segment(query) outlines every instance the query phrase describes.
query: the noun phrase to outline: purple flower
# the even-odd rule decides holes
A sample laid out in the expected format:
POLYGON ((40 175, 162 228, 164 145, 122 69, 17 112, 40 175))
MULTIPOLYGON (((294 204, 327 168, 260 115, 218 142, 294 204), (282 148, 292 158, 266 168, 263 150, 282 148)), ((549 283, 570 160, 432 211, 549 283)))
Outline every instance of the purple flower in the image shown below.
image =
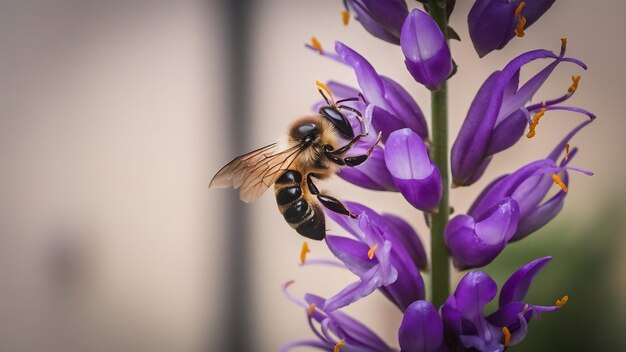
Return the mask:
POLYGON ((332 311, 348 305, 371 294, 374 290, 378 289, 403 311, 414 301, 425 298, 424 284, 418 269, 426 260, 426 255, 416 233, 410 230, 410 226, 400 219, 391 215, 382 216, 362 205, 350 202, 344 202, 348 209, 353 213, 358 215, 358 220, 331 212, 327 212, 328 216, 352 235, 355 239, 330 235, 326 236, 326 241, 330 250, 345 266, 349 270, 359 277, 359 281, 351 284, 326 301, 324 309, 328 311, 332 311))
POLYGON ((444 236, 446 244, 453 259, 454 265, 460 270, 484 266, 492 261, 505 247, 515 233, 519 219, 519 207, 516 201, 511 198, 504 198, 501 202, 481 213, 481 217, 476 218, 464 214, 458 215, 451 219, 445 230, 444 236))
POLYGON ((567 42, 563 39, 560 56, 546 50, 536 50, 527 52, 510 61, 502 70, 492 73, 482 85, 472 103, 451 151, 451 171, 455 186, 469 186, 480 178, 491 160, 493 155, 510 147, 523 135, 526 124, 530 125, 529 139, 533 135, 540 118, 547 110, 566 110, 581 113, 593 119, 593 115, 584 109, 558 105, 572 96, 576 89, 579 77, 574 77, 574 82, 568 91, 564 96, 538 104, 526 105, 560 62, 571 62, 585 69, 585 65, 578 60, 564 57, 567 42), (555 60, 519 87, 520 68, 534 60, 546 58, 555 60), (530 118, 530 114, 535 114, 534 119, 530 118))
MULTIPOLYGON (((378 38, 394 44, 400 44, 400 30, 405 19, 408 14, 408 8, 404 0, 344 0, 344 4, 348 12, 354 13, 355 17, 369 33, 378 38)), ((344 21, 347 25, 347 17, 344 21)))
POLYGON ((435 163, 430 160, 427 148, 421 138, 410 129, 406 128, 393 132, 390 136, 385 145, 384 157, 387 168, 391 174, 394 183, 408 202, 418 209, 425 211, 432 211, 436 209, 442 196, 442 184, 441 175, 438 168, 435 163))
MULTIPOLYGON (((375 130, 382 132, 382 139, 384 143, 392 131, 409 127, 424 139, 428 139, 428 127, 422 111, 408 92, 399 84, 390 78, 379 75, 370 63, 362 56, 341 42, 336 42, 335 47, 336 54, 322 51, 322 55, 328 57, 352 67, 356 75, 359 86, 366 101, 371 106, 371 123, 375 130)), ((318 51, 313 45, 306 45, 310 49, 318 51)))
POLYGON ((524 37, 524 30, 529 27, 536 21, 551 7, 555 0, 514 0, 510 1, 496 0, 476 0, 468 15, 468 24, 470 37, 476 50, 481 58, 490 52, 497 49, 501 49, 515 36, 524 37))
POLYGON ((396 351, 390 347, 378 336, 372 331, 361 323, 349 316, 339 311, 329 311, 324 308, 326 301, 321 297, 311 294, 306 294, 303 301, 290 296, 286 288, 294 282, 287 282, 284 288, 286 294, 290 300, 304 308, 306 311, 310 326, 317 339, 313 340, 298 340, 284 345, 277 350, 280 352, 286 352, 297 347, 311 347, 330 352, 339 350, 344 351, 377 352, 396 351))
POLYGON ((400 44, 405 57, 405 63, 408 70, 416 81, 424 85, 434 91, 445 80, 449 77, 453 69, 453 64, 449 48, 445 38, 438 25, 428 14, 418 9, 413 9, 403 25, 400 40, 400 44))
POLYGON ((399 343, 402 351, 409 352, 417 351, 424 352, 443 352, 448 350, 444 342, 443 325, 442 320, 437 310, 432 303, 421 300, 413 303, 408 307, 404 314, 398 333, 399 343))
POLYGON ((448 298, 441 310, 447 339, 454 349, 475 349, 479 351, 501 351, 522 341, 526 336, 528 329, 528 325, 533 315, 538 315, 543 312, 557 310, 567 302, 568 297, 566 295, 553 306, 541 306, 526 304, 523 300, 534 278, 544 265, 551 260, 551 256, 534 260, 518 269, 504 284, 500 293, 499 302, 499 308, 493 313, 485 317, 484 312, 485 305, 494 299, 497 292, 497 285, 486 273, 479 271, 473 271, 466 274, 459 283, 454 294, 448 298))
POLYGON ((557 166, 556 160, 562 152, 570 139, 580 130, 594 120, 588 120, 573 129, 556 147, 548 158, 529 163, 513 173, 499 177, 485 188, 469 209, 468 215, 474 218, 482 218, 493 205, 510 196, 519 206, 519 221, 516 231, 509 241, 513 242, 522 239, 545 225, 557 215, 563 207, 569 183, 569 176, 567 170, 572 169, 591 176, 591 172, 567 166, 576 154, 576 148, 557 166), (561 187, 555 195, 543 202, 555 182, 561 187))

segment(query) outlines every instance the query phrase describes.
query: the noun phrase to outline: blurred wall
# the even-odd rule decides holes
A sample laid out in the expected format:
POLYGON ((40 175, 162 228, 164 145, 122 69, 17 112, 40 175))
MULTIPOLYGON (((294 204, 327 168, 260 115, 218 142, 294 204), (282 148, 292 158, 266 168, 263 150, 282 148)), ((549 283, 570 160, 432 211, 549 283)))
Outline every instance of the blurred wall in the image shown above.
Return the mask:
POLYGON ((0 302, 0 351, 175 351, 196 350, 207 343, 209 327, 213 326, 213 284, 221 270, 217 252, 223 240, 219 196, 211 201, 207 188, 212 158, 217 161, 221 143, 222 90, 213 82, 224 82, 218 48, 223 45, 221 18, 211 3, 196 1, 3 1, 0 5, 0 107, 0 302))

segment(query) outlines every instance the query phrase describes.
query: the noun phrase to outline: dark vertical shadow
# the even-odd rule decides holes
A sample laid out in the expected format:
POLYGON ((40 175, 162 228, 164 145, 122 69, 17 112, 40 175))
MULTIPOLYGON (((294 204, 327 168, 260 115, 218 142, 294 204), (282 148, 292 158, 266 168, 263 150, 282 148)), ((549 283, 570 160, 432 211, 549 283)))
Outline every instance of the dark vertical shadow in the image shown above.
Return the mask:
MULTIPOLYGON (((240 352, 253 351, 253 313, 251 296, 250 255, 249 231, 250 215, 245 206, 234 193, 227 198, 224 205, 229 216, 226 246, 223 251, 226 276, 226 281, 213 287, 216 291, 221 287, 224 306, 220 308, 223 315, 218 319, 221 323, 217 344, 208 346, 208 351, 236 351, 240 352)), ((227 36, 225 49, 226 77, 225 87, 228 94, 228 113, 226 117, 230 144, 226 146, 233 156, 245 153, 246 141, 249 134, 248 107, 249 64, 248 60, 249 52, 250 0, 221 0, 220 5, 225 18, 226 27, 224 32, 227 36)))

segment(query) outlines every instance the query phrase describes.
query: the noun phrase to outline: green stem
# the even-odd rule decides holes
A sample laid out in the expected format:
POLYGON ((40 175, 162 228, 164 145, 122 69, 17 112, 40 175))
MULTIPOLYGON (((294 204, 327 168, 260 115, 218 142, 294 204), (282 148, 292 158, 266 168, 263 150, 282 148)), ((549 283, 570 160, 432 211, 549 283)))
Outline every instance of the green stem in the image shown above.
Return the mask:
MULTIPOLYGON (((441 306, 449 296, 450 290, 450 261, 443 234, 449 219, 449 187, 448 164, 448 135, 447 126, 448 122, 447 99, 447 84, 445 81, 438 90, 431 92, 432 144, 432 157, 441 172, 443 188, 443 194, 437 213, 432 213, 431 230, 431 268, 432 302, 437 307, 441 306)), ((440 1, 431 0, 429 8, 431 16, 439 25, 443 33, 447 36, 447 19, 445 8, 440 7, 440 1)))

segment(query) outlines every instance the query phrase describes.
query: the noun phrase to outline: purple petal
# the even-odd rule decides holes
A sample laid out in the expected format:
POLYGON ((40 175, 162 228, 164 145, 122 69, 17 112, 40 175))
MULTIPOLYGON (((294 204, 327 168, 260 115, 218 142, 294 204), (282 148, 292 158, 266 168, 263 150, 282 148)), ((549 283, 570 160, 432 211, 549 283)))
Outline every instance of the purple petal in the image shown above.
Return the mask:
MULTIPOLYGON (((518 20, 515 16, 515 11, 521 0, 508 1, 488 0, 477 0, 470 11, 468 17, 469 33, 475 48, 481 58, 490 52, 497 49, 502 49, 515 35, 515 30, 518 20)), ((525 1, 526 5, 522 10, 520 14, 526 18, 525 30, 529 27, 550 8, 555 0, 535 0, 531 1, 525 1)))
POLYGON ((324 308, 326 311, 331 312, 355 302, 360 299, 366 297, 386 282, 390 281, 394 282, 397 277, 397 271, 393 267, 388 277, 381 275, 381 270, 380 266, 375 266, 363 275, 360 280, 349 285, 338 293, 326 301, 324 308))
POLYGON ((498 81, 499 73, 496 72, 489 76, 479 89, 470 107, 456 139, 451 150, 451 172, 456 185, 462 185, 469 184, 467 180, 470 178, 486 155, 486 151, 491 135, 491 129, 495 122, 501 101, 496 90, 498 81))
MULTIPOLYGON (((541 228, 557 216, 564 206, 564 202, 567 192, 560 191, 549 200, 543 204, 526 213, 524 217, 520 219, 516 233, 513 237, 510 242, 514 242, 526 237, 527 236, 541 228)), ((567 178, 562 177, 562 181, 567 185, 567 178)))
POLYGON ((515 301, 523 301, 526 294, 536 275, 553 257, 548 256, 534 260, 523 266, 510 276, 509 278, 502 287, 499 299, 499 303, 500 307, 515 301))
POLYGON ((472 271, 465 275, 458 284, 454 294, 454 299, 455 307, 461 314, 463 318, 472 322, 480 335, 488 333, 487 323, 484 319, 483 312, 486 304, 493 300, 497 292, 497 285, 486 273, 479 271, 472 271))
POLYGON ((355 12, 356 18, 370 34, 378 38, 394 44, 399 44, 399 37, 400 29, 404 20, 408 14, 408 9, 404 0, 347 0, 347 4, 351 10, 355 12))
POLYGON ((476 174, 479 169, 485 166, 484 161, 488 156, 487 151, 498 117, 503 100, 504 94, 511 81, 518 76, 520 68, 528 63, 538 59, 547 58, 560 59, 553 53, 546 50, 533 50, 520 55, 508 63, 501 72, 495 72, 482 85, 473 101, 453 146, 451 154, 451 170, 455 185, 468 185, 477 180, 476 174))
MULTIPOLYGON (((556 167, 553 161, 548 159, 542 159, 530 163, 522 167, 510 175, 501 176, 496 184, 490 184, 488 191, 483 191, 477 199, 475 200, 470 209, 469 215, 475 218, 482 218, 496 204, 497 204, 507 197, 512 197, 515 191, 524 183, 536 175, 542 175, 546 172, 545 170, 556 167)), ((528 194, 516 193, 516 200, 518 199, 525 205, 529 203, 525 198, 532 197, 528 194)), ((528 189, 531 191, 541 193, 536 196, 532 196, 533 199, 537 198, 542 199, 545 195, 546 188, 542 188, 536 189, 528 189)))
POLYGON ((421 300, 413 303, 408 307, 403 317, 398 333, 398 337, 400 346, 403 351, 420 351, 427 352, 444 350, 443 337, 443 323, 436 308, 429 302, 421 300))
POLYGON ((377 106, 371 105, 372 124, 374 128, 382 134, 382 139, 383 143, 386 143, 390 134, 398 130, 406 128, 406 124, 395 115, 377 106))
POLYGON ((424 116, 419 106, 407 91, 399 84, 393 80, 385 76, 381 76, 385 91, 384 96, 387 101, 393 110, 396 117, 403 122, 404 126, 410 128, 424 139, 428 139, 428 127, 424 116))
POLYGON ((460 269, 465 269, 483 266, 491 262, 504 248, 515 232, 519 218, 519 211, 517 203, 512 198, 506 198, 488 211, 486 217, 478 221, 468 215, 459 215, 453 218, 447 225, 444 236, 448 248, 453 258, 455 266, 460 269))
POLYGON ((468 24, 470 37, 475 49, 481 58, 490 52, 502 46, 512 38, 514 34, 515 21, 514 14, 516 8, 516 4, 508 2, 485 0, 476 0, 468 15, 468 24))
MULTIPOLYGON (((387 168, 384 157, 384 152, 382 147, 376 146, 366 161, 355 167, 344 167, 338 172, 338 176, 351 183, 364 188, 381 191, 398 191, 387 168)), ((367 148, 352 147, 351 153, 365 152, 367 148)))
POLYGON ((355 72, 359 86, 368 103, 376 105, 382 108, 388 109, 387 105, 384 99, 384 90, 382 80, 371 64, 366 59, 350 48, 342 43, 337 41, 335 45, 335 50, 342 60, 353 68, 355 72))
POLYGON ((402 130, 396 131, 390 135, 385 148, 385 162, 396 186, 407 200, 415 207, 421 210, 430 211, 436 208, 441 198, 442 192, 441 176, 437 167, 429 158, 427 149, 421 138, 408 128, 402 130))
POLYGON ((486 150, 486 155, 493 155, 510 147, 516 143, 524 134, 525 129, 527 125, 527 117, 529 114, 527 110, 523 109, 518 109, 506 118, 495 127, 486 150))
POLYGON ((451 73, 453 68, 451 56, 449 49, 444 36, 436 22, 426 13, 418 9, 413 9, 403 24, 400 39, 400 44, 405 57, 405 65, 416 81, 424 85, 430 89, 436 89, 451 73))
POLYGON ((426 270, 428 265, 427 255, 418 234, 409 224, 399 217, 388 213, 382 215, 390 226, 391 226, 396 230, 393 234, 394 238, 387 236, 394 244, 394 249, 400 247, 405 249, 415 264, 419 269, 426 270))
POLYGON ((358 276, 362 276, 374 266, 379 263, 376 258, 368 259, 368 252, 370 247, 361 242, 344 237, 328 235, 326 239, 327 244, 332 253, 353 273, 358 276))

